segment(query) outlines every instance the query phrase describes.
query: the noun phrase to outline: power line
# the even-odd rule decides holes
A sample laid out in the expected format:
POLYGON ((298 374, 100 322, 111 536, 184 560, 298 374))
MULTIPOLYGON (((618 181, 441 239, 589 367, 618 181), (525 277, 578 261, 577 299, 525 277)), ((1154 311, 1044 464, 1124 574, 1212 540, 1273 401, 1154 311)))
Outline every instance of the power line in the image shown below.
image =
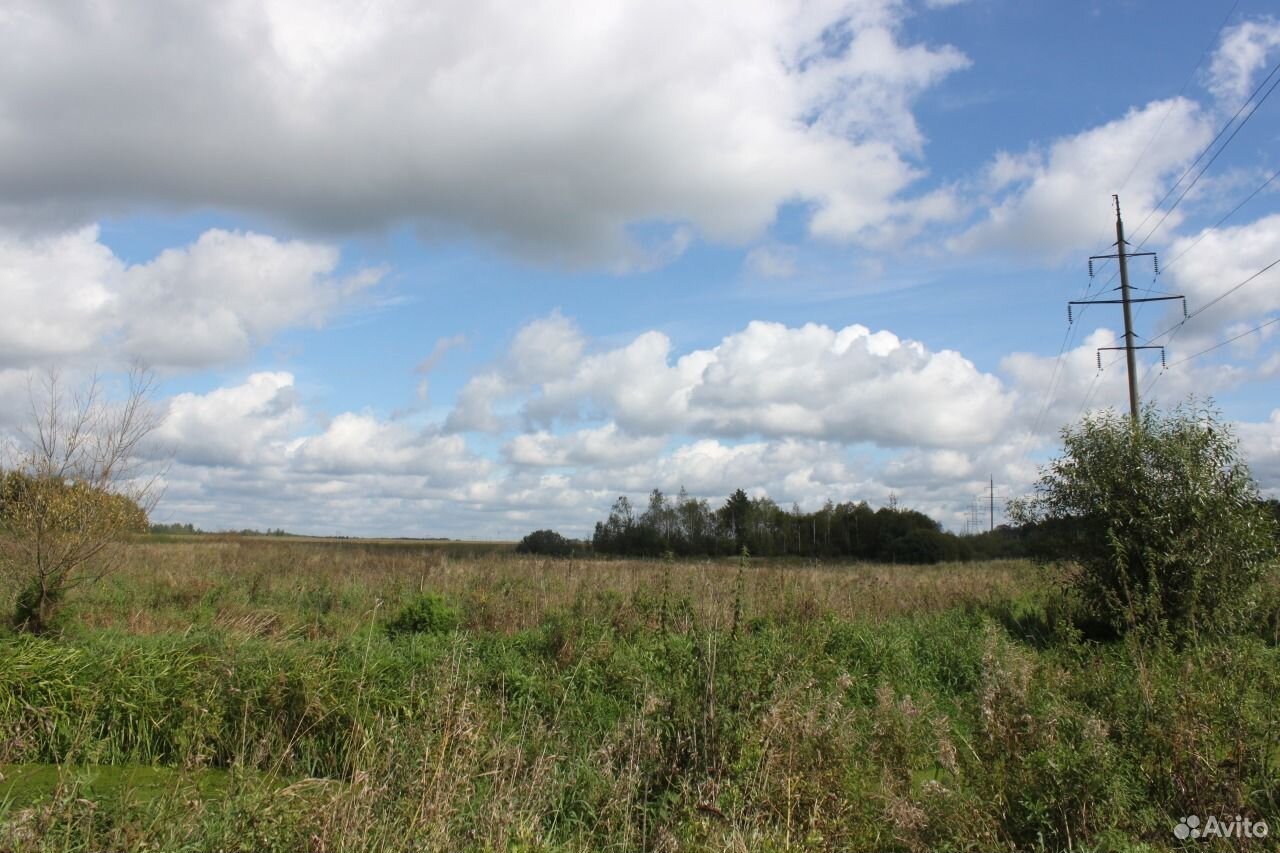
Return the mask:
MULTIPOLYGON (((1159 220, 1139 243, 1139 248, 1146 244, 1196 184, 1207 170, 1226 149, 1239 132, 1280 83, 1278 76, 1264 94, 1213 155, 1205 164, 1159 220)), ((1256 95, 1258 91, 1280 71, 1280 62, 1278 62, 1231 119, 1219 132, 1219 134, 1174 184, 1148 215, 1147 220, 1157 210, 1199 161, 1210 149, 1256 95)), ((1141 228, 1141 223, 1135 231, 1141 228)))
MULTIPOLYGON (((1151 340, 1155 340, 1169 334, 1169 344, 1187 322, 1203 313, 1209 308, 1236 292, 1276 266, 1280 264, 1280 257, 1190 314, 1178 323, 1155 336, 1151 340)), ((1273 324, 1274 319, 1229 340, 1220 343, 1200 352, 1177 361, 1174 365, 1180 364, 1233 342, 1238 339, 1273 324)), ((1162 374, 1157 374, 1146 387, 1144 393, 1152 388, 1162 374)))
POLYGON ((1180 259, 1198 245, 1210 233, 1220 227, 1223 223, 1237 212, 1269 185, 1280 175, 1280 168, 1253 190, 1248 196, 1210 227, 1202 231, 1195 241, 1181 251, 1171 261, 1167 262, 1164 268, 1168 270, 1180 259))
MULTIPOLYGON (((1174 182, 1133 231, 1138 232, 1200 162, 1206 156, 1258 94, 1280 67, 1278 62, 1226 123, 1221 127, 1216 135, 1174 182)), ((1137 245, 1140 250, 1154 234, 1209 167, 1226 148, 1235 136, 1275 87, 1274 83, 1264 96, 1207 163, 1159 221, 1137 245)), ((1180 97, 1223 31, 1238 6, 1237 0, 1222 21, 1198 62, 1179 91, 1180 97)), ((1172 104, 1156 130, 1130 169, 1121 186, 1122 191, 1136 169, 1138 164, 1159 135, 1172 110, 1172 104)), ((1112 274, 1105 284, 1104 288, 1116 278, 1118 271, 1112 274)), ((1139 318, 1145 306, 1140 306, 1138 312, 1139 318)))
POLYGON ((1269 320, 1245 332, 1239 334, 1233 337, 1172 363, 1170 366, 1176 366, 1230 344, 1272 325, 1280 321, 1280 316, 1269 320))
MULTIPOLYGON (((1076 327, 1074 322, 1070 322, 1061 342, 1049 383, 1046 387, 1043 401, 1023 449, 1023 461, 1029 455, 1031 442, 1039 431, 1043 421, 1051 405, 1062 368, 1063 359, 1075 335, 1076 327)), ((1240 0, 1236 0, 1220 24, 1179 91, 1178 98, 1183 94, 1238 7, 1240 0)), ((1162 131, 1173 109, 1173 104, 1170 104, 1156 129, 1130 167, 1121 183, 1121 190, 1126 186, 1142 160, 1162 131)), ((1090 269, 1090 278, 1081 301, 1086 300, 1092 295, 1093 279, 1092 263, 1090 269)), ((1229 122, 1204 151, 1196 158, 1198 163, 1231 123, 1229 122)), ((1186 174, 1178 179, 1161 200, 1160 204, 1173 192, 1186 174)), ((1114 273, 1103 286, 1104 288, 1116 277, 1114 273)), ((1082 318, 1088 306, 1082 305, 1080 314, 1082 318)), ((1147 222, 1145 217, 1139 227, 1147 222)), ((1194 162, 1188 171, 1195 166, 1194 162)))
POLYGON ((1271 269, 1280 264, 1280 257, 1252 275, 1222 294, 1216 297, 1190 314, 1184 319, 1183 324, 1201 314, 1209 308, 1236 292, 1271 269))
POLYGON ((1225 292, 1186 316, 1179 322, 1152 337, 1150 341, 1155 341, 1171 333, 1175 333, 1190 320, 1195 318, 1211 307, 1237 291, 1280 263, 1280 257, 1225 292))
MULTIPOLYGON (((1191 251, 1210 234, 1236 213, 1268 186, 1280 175, 1280 170, 1277 170, 1234 207, 1211 226, 1200 233, 1192 243, 1181 251, 1173 259, 1164 265, 1164 270, 1168 270, 1183 257, 1191 251)), ((1172 332, 1168 342, 1170 344, 1185 320, 1155 336, 1152 340, 1172 332)), ((1137 317, 1140 317, 1146 304, 1139 306, 1137 317)))
POLYGON ((1098 347, 1098 367, 1101 372, 1101 351, 1106 350, 1123 350, 1127 363, 1128 392, 1131 418, 1137 423, 1140 412, 1136 358, 1136 351, 1142 349, 1160 349, 1162 365, 1164 361, 1164 348, 1156 345, 1136 345, 1131 308, 1132 304, 1173 300, 1182 300, 1185 314, 1185 298, 1179 295, 1153 296, 1135 298, 1131 296, 1127 262, 1128 258, 1138 256, 1151 256, 1158 273, 1158 263, 1154 252, 1128 252, 1118 195, 1113 195, 1115 205, 1116 251, 1115 255, 1095 256, 1089 259, 1091 268, 1094 261, 1104 257, 1117 259, 1121 284, 1121 299, 1101 299, 1074 301, 1068 303, 1068 315, 1070 320, 1073 305, 1108 304, 1122 304, 1124 325, 1124 345, 1120 347, 1098 347))
MULTIPOLYGON (((1175 98, 1179 98, 1183 95, 1217 42, 1227 24, 1234 14, 1240 2, 1236 0, 1203 50, 1197 63, 1184 81, 1175 98)), ((1162 131, 1175 106, 1176 101, 1171 101, 1169 106, 1156 129, 1133 163, 1117 191, 1123 192, 1134 173, 1138 165, 1149 150, 1162 131)), ((1145 219, 1138 227, 1145 223, 1145 219)))

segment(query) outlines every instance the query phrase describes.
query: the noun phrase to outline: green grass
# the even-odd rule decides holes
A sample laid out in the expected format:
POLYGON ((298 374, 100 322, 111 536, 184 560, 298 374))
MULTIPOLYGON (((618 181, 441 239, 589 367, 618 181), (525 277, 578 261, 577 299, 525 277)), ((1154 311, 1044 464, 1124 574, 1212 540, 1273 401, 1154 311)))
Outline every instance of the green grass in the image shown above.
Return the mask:
POLYGON ((187 771, 164 767, 128 765, 92 765, 68 766, 49 764, 28 764, 24 765, 0 765, 0 800, 6 813, 57 797, 64 791, 74 791, 78 796, 94 800, 113 800, 131 804, 147 805, 178 792, 185 792, 199 799, 211 799, 225 796, 230 786, 229 771, 209 768, 187 771))
POLYGON ((288 542, 137 545, 127 570, 77 596, 58 637, 0 639, 0 772, 42 765, 0 809, 0 850, 966 850, 1162 850, 1174 847, 1173 824, 1189 813, 1280 818, 1280 656, 1263 615, 1256 633, 1181 652, 1085 642, 1065 623, 1050 580, 1021 564, 935 567, 750 565, 739 582, 736 564, 546 561, 505 555, 460 559, 434 553, 288 542))

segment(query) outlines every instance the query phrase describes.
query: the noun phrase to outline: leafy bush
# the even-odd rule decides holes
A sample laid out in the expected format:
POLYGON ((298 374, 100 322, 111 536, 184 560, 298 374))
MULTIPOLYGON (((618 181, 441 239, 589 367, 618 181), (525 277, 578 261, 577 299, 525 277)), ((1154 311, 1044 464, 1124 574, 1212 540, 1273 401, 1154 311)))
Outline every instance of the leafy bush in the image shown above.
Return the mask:
POLYGON ((574 551, 577 544, 574 540, 568 539, 553 530, 539 530, 526 535, 518 544, 516 548, 517 553, 525 553, 539 555, 565 557, 570 556, 574 551))
POLYGON ((461 621, 460 612, 440 596, 430 593, 424 593, 407 603, 385 626, 387 633, 392 636, 417 633, 424 634, 439 634, 448 633, 456 629, 461 621))
POLYGON ((1064 453, 1042 470, 1037 496, 1010 506, 1017 520, 1054 528, 1060 556, 1078 564, 1070 583, 1089 611, 1121 633, 1136 630, 1185 640, 1206 634, 1225 634, 1242 626, 1256 605, 1256 584, 1275 555, 1274 520, 1259 502, 1258 491, 1231 433, 1215 411, 1192 402, 1164 414, 1148 406, 1136 423, 1112 410, 1087 417, 1077 426, 1063 430, 1064 453))

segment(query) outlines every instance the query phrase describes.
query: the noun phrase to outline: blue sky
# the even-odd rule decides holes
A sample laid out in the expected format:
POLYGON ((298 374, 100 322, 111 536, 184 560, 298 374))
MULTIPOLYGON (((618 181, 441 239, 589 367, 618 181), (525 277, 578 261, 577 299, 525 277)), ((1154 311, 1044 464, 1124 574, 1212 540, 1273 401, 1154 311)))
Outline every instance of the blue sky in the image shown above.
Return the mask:
MULTIPOLYGON (((1193 313, 1280 257, 1280 179, 1280 98, 1266 98, 1280 54, 1280 20, 1265 2, 1082 3, 954 2, 532 3, 268 2, 256 3, 8 3, 0 25, 0 431, 19 434, 30 376, 55 367, 74 380, 141 360, 157 370, 164 421, 151 454, 167 468, 156 518, 213 528, 276 527, 311 533, 509 538, 546 525, 582 536, 618 495, 685 488, 716 503, 737 487, 810 509, 831 500, 901 501, 960 529, 967 507, 992 476, 1004 495, 1026 491, 1065 425, 1092 408, 1126 405, 1122 361, 1097 372, 1095 347, 1115 345, 1119 308, 1090 308, 1068 328, 1065 303, 1087 292, 1086 256, 1110 251, 1118 192, 1132 243, 1161 253, 1167 272, 1134 262, 1133 285, 1186 295, 1193 313), (1238 128, 1184 199, 1171 204, 1238 128)), ((1280 314, 1280 266, 1179 325, 1181 309, 1153 306, 1138 312, 1137 333, 1167 345, 1168 370, 1143 355, 1143 393, 1165 407, 1193 393, 1212 396, 1235 427, 1263 490, 1280 493, 1279 323, 1197 355, 1280 314)), ((1093 295, 1114 285, 1100 264, 1093 295)))

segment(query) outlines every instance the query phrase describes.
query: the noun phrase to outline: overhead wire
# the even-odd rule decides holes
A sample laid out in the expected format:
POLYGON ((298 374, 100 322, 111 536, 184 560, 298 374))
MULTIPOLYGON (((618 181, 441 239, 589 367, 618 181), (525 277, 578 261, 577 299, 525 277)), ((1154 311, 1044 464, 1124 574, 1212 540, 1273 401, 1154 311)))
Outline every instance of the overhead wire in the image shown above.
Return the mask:
MULTIPOLYGON (((1169 334, 1168 345, 1188 322, 1257 279, 1280 264, 1280 257, 1273 261, 1189 314, 1180 322, 1151 338, 1152 342, 1169 334)), ((1274 319, 1233 338, 1215 345, 1207 349, 1173 363, 1170 367, 1178 365, 1232 342, 1270 325, 1274 319)), ((1153 388, 1162 372, 1152 378, 1146 389, 1148 391, 1153 388)))
MULTIPOLYGON (((1076 333, 1077 325, 1087 310, 1088 305, 1082 305, 1078 315, 1070 322, 1062 340, 1037 418, 1034 423, 1032 431, 1024 445, 1023 462, 1029 453, 1031 439, 1038 432, 1051 404, 1062 369, 1063 360, 1076 333)), ((1173 184, 1142 221, 1135 231, 1140 230, 1154 213, 1177 188, 1190 172, 1208 153, 1238 117, 1280 66, 1279 63, 1241 106, 1231 120, 1227 122, 1205 149, 1198 155, 1196 159, 1173 184)), ((1157 224, 1147 234, 1139 245, 1139 250, 1163 223, 1204 173, 1221 154, 1239 131, 1275 87, 1274 83, 1264 96, 1228 138, 1182 194, 1178 198, 1157 224)), ((1178 97, 1182 95, 1204 62, 1209 53, 1235 12, 1240 0, 1236 0, 1222 20, 1179 92, 1178 97)), ((1120 190, 1124 189, 1147 153, 1161 133, 1175 106, 1171 103, 1152 135, 1136 158, 1121 183, 1120 190)), ((1080 414, 1085 411, 1091 399, 1103 371, 1099 370, 1094 376, 1082 402, 1080 414)), ((1256 190, 1244 201, 1219 221, 1218 225, 1255 196, 1266 184, 1256 190)), ((1094 276, 1091 276, 1082 299, 1087 300, 1093 293, 1094 276)), ((1118 267, 1101 287, 1105 289, 1118 275, 1118 267)), ((1118 358, 1107 364, 1108 368, 1119 362, 1118 358)), ((1195 246, 1193 245, 1180 253, 1179 257, 1195 246)), ((1157 279, 1153 276, 1152 285, 1157 279)), ((1150 287, 1146 289, 1155 292, 1150 287)))
MULTIPOLYGON (((1195 186, 1204 174, 1221 155, 1261 106, 1265 102, 1280 83, 1280 76, 1276 76, 1280 69, 1280 62, 1277 62, 1257 89, 1237 112, 1237 116, 1249 103, 1255 97, 1258 90, 1274 77, 1276 78, 1260 99, 1259 98, 1247 115, 1239 123, 1210 159, 1201 168, 1192 180, 1178 196, 1173 203, 1164 213, 1158 222, 1152 227, 1138 244, 1138 248, 1144 246, 1159 229, 1186 196, 1195 186)), ((1166 193, 1166 195, 1148 215, 1147 220, 1158 209, 1170 193, 1166 193)), ((1176 181, 1170 192, 1174 189, 1188 173, 1184 172, 1183 176, 1176 181)), ((1235 121, 1235 117, 1224 126, 1223 131, 1235 121)), ((1141 223, 1135 232, 1142 228, 1141 223)), ((1219 134, 1221 137, 1222 130, 1219 134)), ((1143 222, 1145 225, 1146 218, 1143 222)))

